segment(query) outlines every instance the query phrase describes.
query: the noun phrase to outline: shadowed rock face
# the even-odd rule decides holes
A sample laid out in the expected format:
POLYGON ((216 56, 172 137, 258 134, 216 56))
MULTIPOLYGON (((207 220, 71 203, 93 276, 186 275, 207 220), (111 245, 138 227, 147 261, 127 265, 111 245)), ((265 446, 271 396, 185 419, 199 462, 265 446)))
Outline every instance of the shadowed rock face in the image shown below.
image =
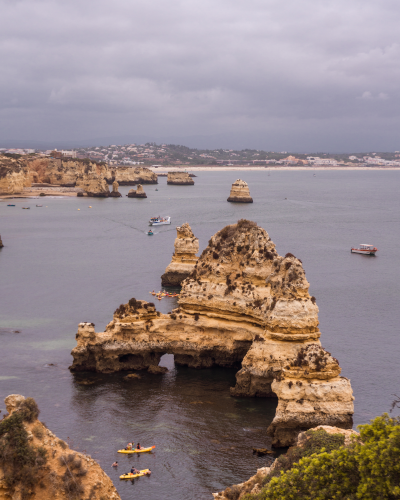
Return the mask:
POLYGON ((189 175, 189 173, 185 172, 168 172, 167 183, 167 184, 176 185, 194 185, 194 180, 189 175))
POLYGON ((337 361, 319 345, 318 306, 308 292, 309 285, 300 260, 290 254, 279 256, 267 232, 253 222, 242 220, 235 224, 226 227, 214 235, 198 260, 191 275, 183 282, 178 308, 166 316, 156 311, 154 305, 133 299, 115 311, 114 318, 103 333, 96 333, 90 324, 80 324, 77 336, 78 345, 72 352, 74 360, 71 370, 90 370, 104 372, 134 369, 145 369, 158 362, 163 353, 175 354, 175 363, 198 368, 216 366, 240 366, 236 386, 230 390, 233 396, 278 397, 279 403, 276 415, 268 430, 275 446, 291 446, 300 431, 318 425, 332 425, 345 428, 352 427, 353 401, 350 381, 340 376, 340 368, 337 361))
POLYGON ((141 184, 139 184, 136 190, 132 189, 129 192, 127 196, 130 198, 147 198, 147 196, 141 184))
POLYGON ((165 273, 161 276, 162 286, 179 287, 186 278, 190 275, 194 268, 198 258, 195 254, 199 251, 199 241, 194 235, 188 223, 185 223, 181 226, 176 228, 177 230, 177 237, 174 244, 175 250, 171 262, 166 269, 165 273))
POLYGON ((3 248, 4 246, 1 238, 1 234, 0 236, 0 248, 3 248))
POLYGON ((240 179, 237 179, 232 185, 230 195, 227 200, 229 202, 250 203, 253 203, 253 199, 250 195, 248 184, 240 179))

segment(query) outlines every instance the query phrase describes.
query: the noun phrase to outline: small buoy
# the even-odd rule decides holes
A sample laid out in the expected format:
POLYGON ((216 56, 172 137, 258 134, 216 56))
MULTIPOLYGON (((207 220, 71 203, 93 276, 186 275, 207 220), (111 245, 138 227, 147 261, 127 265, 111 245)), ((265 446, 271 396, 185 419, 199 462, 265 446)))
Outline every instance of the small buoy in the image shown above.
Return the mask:
POLYGON ((89 208, 92 208, 92 206, 89 206, 89 208))
POLYGON ((78 208, 77 210, 79 211, 81 209, 78 208))

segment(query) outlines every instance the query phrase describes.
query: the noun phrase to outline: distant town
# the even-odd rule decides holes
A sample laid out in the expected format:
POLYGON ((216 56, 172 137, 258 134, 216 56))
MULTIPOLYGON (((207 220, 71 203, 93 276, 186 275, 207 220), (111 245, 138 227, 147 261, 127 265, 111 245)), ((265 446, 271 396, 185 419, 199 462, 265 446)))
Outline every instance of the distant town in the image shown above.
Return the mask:
POLYGON ((106 163, 113 166, 123 166, 140 165, 155 167, 187 165, 222 166, 302 166, 328 166, 346 167, 363 166, 400 167, 400 152, 388 153, 377 152, 345 154, 311 153, 304 154, 290 153, 285 151, 277 152, 250 149, 238 150, 223 149, 211 150, 201 150, 178 145, 148 143, 144 144, 135 144, 98 146, 87 148, 78 148, 71 150, 8 149, 0 147, 0 154, 11 155, 15 157, 22 155, 47 156, 59 158, 66 158, 89 159, 93 161, 106 163))

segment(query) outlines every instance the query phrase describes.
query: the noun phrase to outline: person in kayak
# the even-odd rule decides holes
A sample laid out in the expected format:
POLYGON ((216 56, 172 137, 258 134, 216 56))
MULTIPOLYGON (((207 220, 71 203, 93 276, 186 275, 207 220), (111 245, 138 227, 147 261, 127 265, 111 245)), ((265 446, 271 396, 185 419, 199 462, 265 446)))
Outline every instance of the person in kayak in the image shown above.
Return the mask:
POLYGON ((117 461, 113 463, 112 466, 113 467, 117 467, 118 465, 118 461, 117 461))
POLYGON ((142 450, 142 448, 140 444, 141 443, 138 443, 136 449, 138 450, 142 450))
POLYGON ((124 449, 129 451, 132 450, 133 444, 133 443, 128 443, 127 447, 124 449))
POLYGON ((132 466, 130 473, 132 474, 136 474, 140 473, 140 470, 138 470, 134 467, 132 466))

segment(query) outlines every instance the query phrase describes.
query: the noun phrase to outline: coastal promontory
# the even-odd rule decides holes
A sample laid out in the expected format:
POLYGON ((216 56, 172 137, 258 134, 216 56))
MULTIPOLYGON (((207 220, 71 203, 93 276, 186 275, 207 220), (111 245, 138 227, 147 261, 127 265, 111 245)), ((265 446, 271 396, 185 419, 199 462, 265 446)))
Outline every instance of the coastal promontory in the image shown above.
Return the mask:
POLYGON ((177 237, 174 243, 174 253, 170 264, 169 264, 161 278, 162 286, 175 287, 179 287, 182 283, 193 271, 198 259, 196 254, 199 250, 199 241, 194 235, 190 226, 188 223, 184 223, 179 227, 177 227, 177 237))
POLYGON ((185 172, 168 172, 167 183, 167 184, 174 185, 194 185, 194 181, 192 177, 190 177, 189 173, 185 172))
POLYGON ((13 394, 5 398, 7 414, 0 423, 0 500, 48 500, 57 499, 61 500, 82 499, 101 500, 105 499, 120 500, 119 495, 111 480, 102 469, 98 463, 87 454, 72 450, 67 443, 56 436, 42 423, 38 420, 39 410, 35 400, 17 394, 13 394))
POLYGON ((249 203, 253 203, 253 199, 250 195, 248 184, 244 181, 238 178, 232 185, 231 189, 230 194, 227 200, 228 202, 249 203))
POLYGON ((10 195, 23 193, 22 192, 25 187, 31 186, 31 179, 28 168, 23 160, 13 158, 2 155, 0 155, 0 195, 10 195))
POLYGON ((154 304, 132 298, 117 308, 104 333, 97 333, 91 323, 80 323, 77 335, 77 345, 73 350, 73 371, 94 371, 106 373, 124 370, 147 369, 158 364, 164 353, 174 354, 175 364, 198 368, 217 366, 239 368, 236 385, 231 391, 232 396, 249 397, 278 397, 278 407, 274 418, 268 429, 274 446, 289 446, 294 443, 299 432, 319 425, 330 425, 345 428, 352 428, 353 399, 350 381, 340 375, 339 362, 321 346, 317 306, 315 298, 309 295, 309 286, 301 261, 289 253, 280 257, 267 232, 252 221, 241 220, 218 231, 210 240, 189 277, 183 282, 178 307, 166 315, 156 311, 154 304))

